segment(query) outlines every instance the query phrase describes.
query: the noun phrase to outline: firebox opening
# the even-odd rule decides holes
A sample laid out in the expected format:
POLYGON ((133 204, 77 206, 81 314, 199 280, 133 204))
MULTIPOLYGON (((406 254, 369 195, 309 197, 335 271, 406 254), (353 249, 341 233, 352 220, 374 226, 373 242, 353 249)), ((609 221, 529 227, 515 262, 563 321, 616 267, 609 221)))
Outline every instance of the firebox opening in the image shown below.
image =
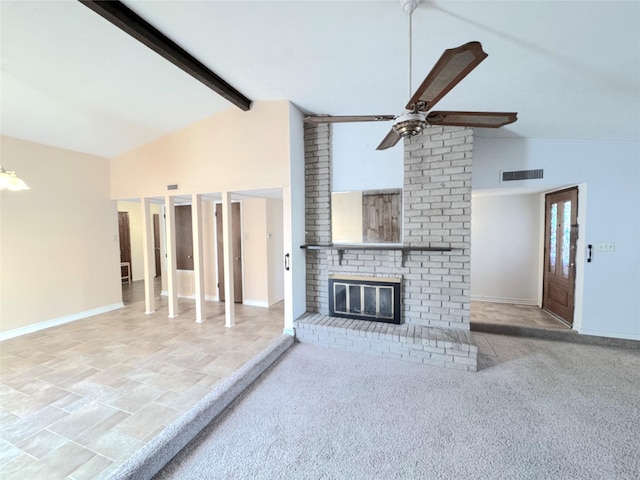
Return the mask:
POLYGON ((401 279, 351 276, 342 276, 330 275, 329 280, 329 307, 331 316, 350 318, 398 324, 402 323, 400 312, 401 284, 401 279))

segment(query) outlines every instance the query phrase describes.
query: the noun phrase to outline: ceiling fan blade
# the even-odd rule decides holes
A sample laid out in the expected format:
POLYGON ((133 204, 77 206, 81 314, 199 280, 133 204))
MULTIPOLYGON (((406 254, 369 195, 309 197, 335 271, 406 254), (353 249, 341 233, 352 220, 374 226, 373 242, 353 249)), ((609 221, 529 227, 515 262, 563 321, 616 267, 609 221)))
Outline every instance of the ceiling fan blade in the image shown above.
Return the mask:
POLYGON ((427 123, 435 125, 462 126, 474 127, 497 128, 517 121, 517 113, 513 112, 471 112, 449 111, 435 111, 427 114, 427 123))
POLYGON ((392 128, 375 150, 383 150, 387 149, 396 145, 402 137, 394 130, 392 128))
POLYGON ((337 123, 360 122, 383 121, 393 120, 396 116, 392 115, 365 115, 343 116, 321 115, 306 115, 303 120, 308 123, 337 123))
POLYGON ((478 42, 470 42, 459 47, 445 50, 441 57, 410 100, 406 107, 407 110, 413 110, 413 106, 419 102, 425 102, 425 107, 419 109, 425 111, 430 109, 481 62, 488 56, 482 49, 482 45, 478 42))

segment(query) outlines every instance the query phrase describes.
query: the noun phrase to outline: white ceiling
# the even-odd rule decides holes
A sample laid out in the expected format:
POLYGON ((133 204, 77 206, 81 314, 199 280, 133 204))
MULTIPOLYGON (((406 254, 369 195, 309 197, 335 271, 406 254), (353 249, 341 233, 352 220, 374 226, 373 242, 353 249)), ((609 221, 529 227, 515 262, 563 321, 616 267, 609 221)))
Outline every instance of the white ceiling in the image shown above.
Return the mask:
MULTIPOLYGON (((444 50, 476 39, 490 56, 439 103, 435 110, 518 111, 519 121, 502 129, 477 131, 478 135, 490 135, 640 142, 640 1, 511 1, 423 1, 413 15, 413 89, 421 82, 444 50)), ((1 1, 0 5, 1 35, 1 132, 7 135, 109 157, 114 156, 210 115, 234 106, 76 1, 1 1)), ((364 1, 124 1, 127 5, 252 100, 290 100, 305 112, 337 114, 400 114, 408 99, 408 17, 394 0, 364 1)))

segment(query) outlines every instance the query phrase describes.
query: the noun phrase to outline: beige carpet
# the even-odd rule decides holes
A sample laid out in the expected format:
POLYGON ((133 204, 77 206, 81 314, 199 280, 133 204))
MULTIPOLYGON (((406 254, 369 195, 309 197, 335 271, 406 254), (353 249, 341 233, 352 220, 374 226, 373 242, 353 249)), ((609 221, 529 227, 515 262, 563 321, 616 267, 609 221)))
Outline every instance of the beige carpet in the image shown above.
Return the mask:
POLYGON ((640 352, 634 350, 475 333, 480 346, 482 371, 473 374, 297 344, 230 409, 202 432, 154 478, 159 479, 433 479, 439 478, 478 479, 637 479, 640 475, 640 396, 640 352))

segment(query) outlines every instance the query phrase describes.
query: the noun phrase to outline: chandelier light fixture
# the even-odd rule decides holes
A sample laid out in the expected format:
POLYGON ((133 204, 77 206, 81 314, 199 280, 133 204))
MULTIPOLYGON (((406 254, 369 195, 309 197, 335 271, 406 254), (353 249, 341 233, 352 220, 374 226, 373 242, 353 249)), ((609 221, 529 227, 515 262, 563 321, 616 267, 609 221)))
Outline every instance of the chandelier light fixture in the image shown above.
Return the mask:
POLYGON ((28 190, 29 188, 27 184, 23 180, 18 177, 14 171, 9 171, 0 166, 0 190, 5 190, 15 191, 28 190))

